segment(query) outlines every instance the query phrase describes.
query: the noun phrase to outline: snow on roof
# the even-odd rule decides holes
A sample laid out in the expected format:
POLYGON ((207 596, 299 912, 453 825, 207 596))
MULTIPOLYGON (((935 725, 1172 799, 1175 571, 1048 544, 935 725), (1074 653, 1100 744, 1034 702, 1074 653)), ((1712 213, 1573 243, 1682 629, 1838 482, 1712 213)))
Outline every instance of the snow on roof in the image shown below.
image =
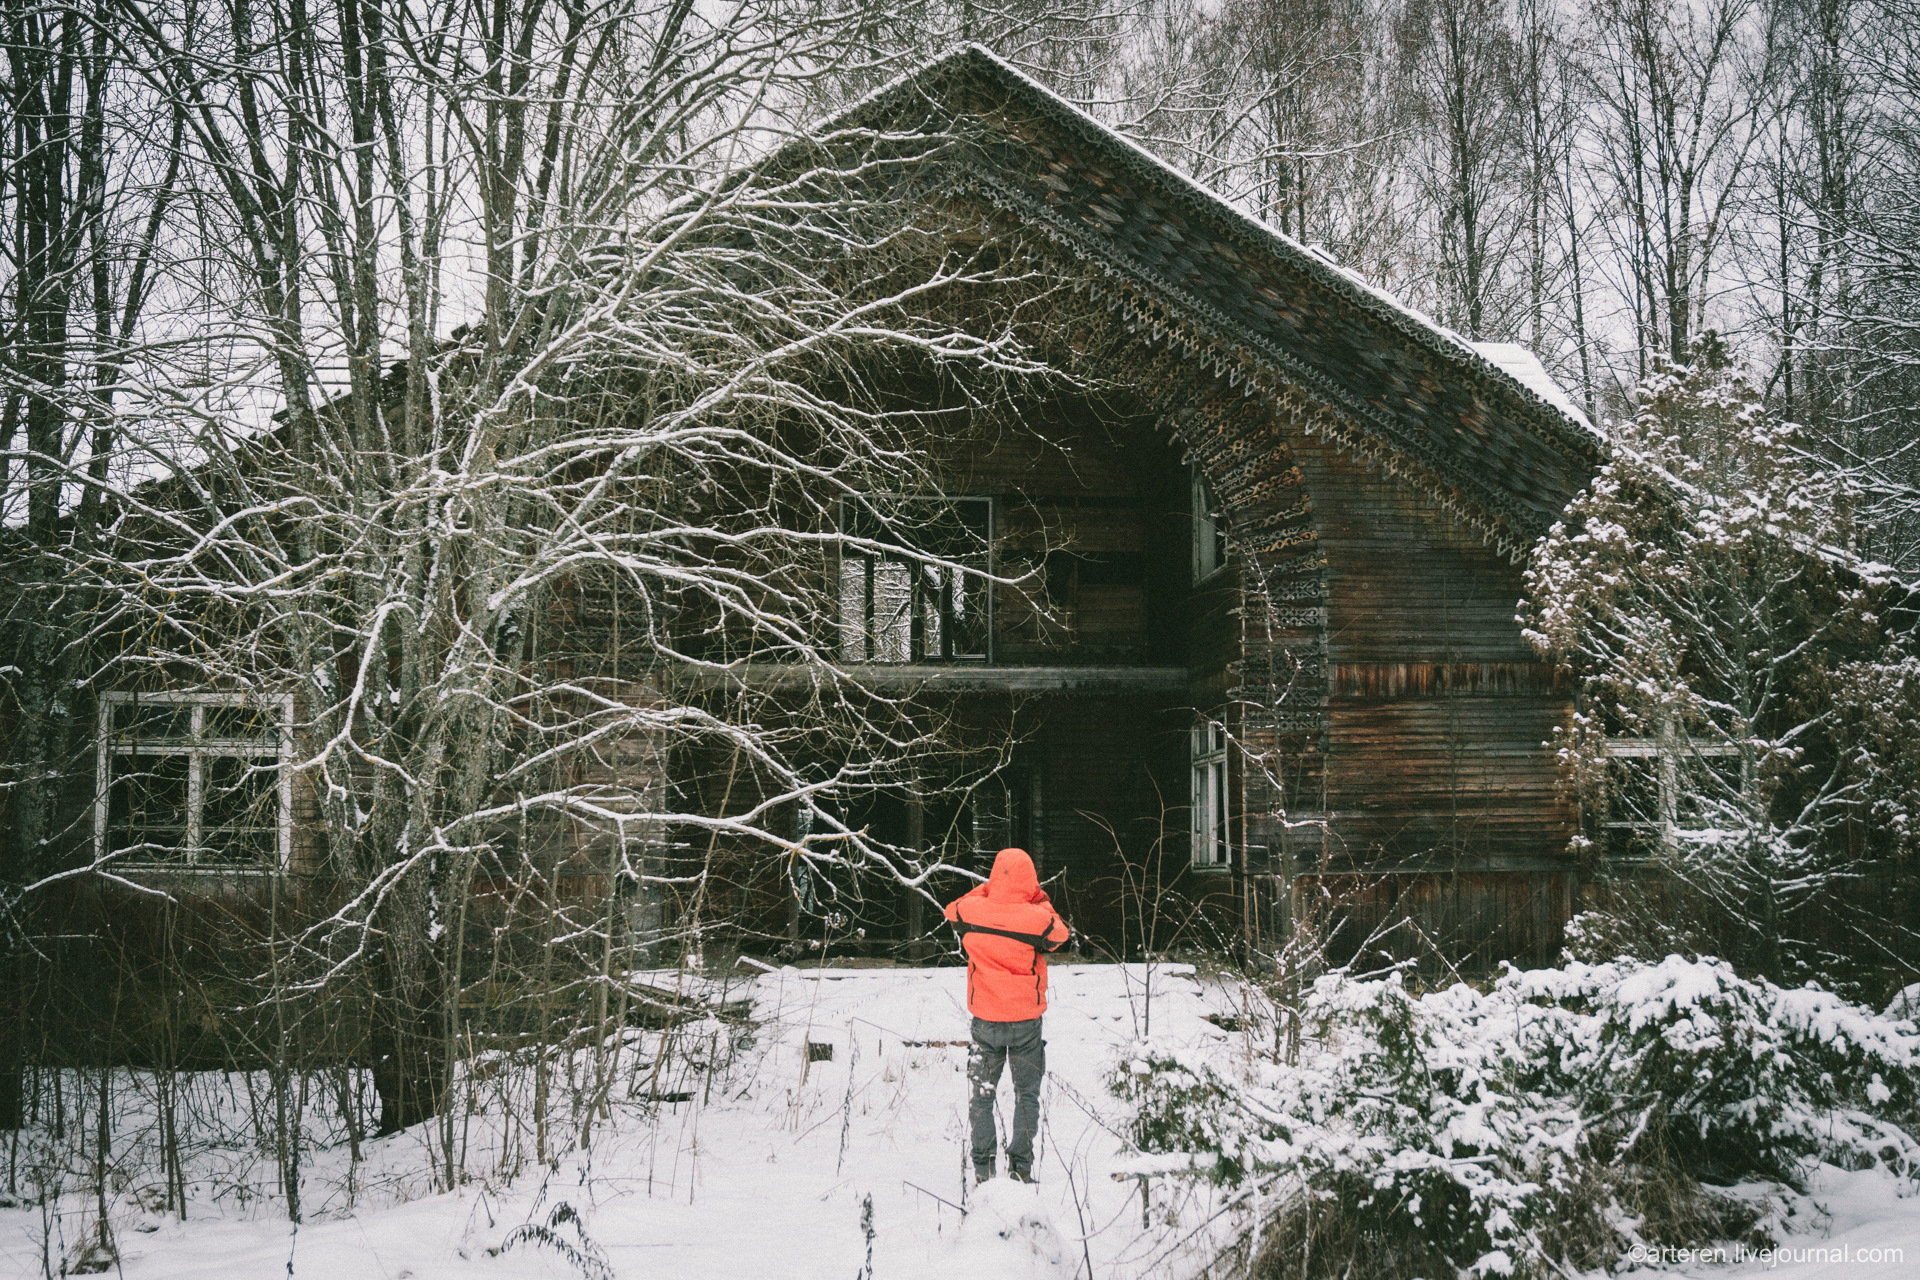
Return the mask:
POLYGON ((1315 264, 1387 310, 1407 326, 1439 340, 1470 361, 1483 362, 1597 438, 1605 439, 1533 354, 1517 344, 1474 343, 1344 265, 1321 248, 1300 242, 1263 218, 1241 208, 1130 137, 1107 124, 979 43, 967 43, 934 57, 866 95, 836 115, 836 123, 852 118, 862 109, 902 90, 906 84, 971 59, 986 62, 1004 77, 1051 101, 1053 108, 1078 118, 1084 127, 1097 131, 1110 143, 1130 152, 1136 160, 1205 204, 1284 246, 1302 259, 1315 264))
POLYGON ((1570 418, 1598 434, 1597 429, 1561 386, 1555 381, 1535 354, 1522 344, 1502 342, 1469 342, 1467 346, 1570 418))
MULTIPOLYGON (((1569 418, 1597 436, 1603 436, 1576 403, 1552 377, 1535 354, 1520 343, 1472 341, 1373 283, 1317 246, 1306 246, 1307 251, 1326 266, 1382 303, 1492 365, 1569 418)), ((1284 234, 1268 227, 1276 237, 1288 239, 1284 234)))

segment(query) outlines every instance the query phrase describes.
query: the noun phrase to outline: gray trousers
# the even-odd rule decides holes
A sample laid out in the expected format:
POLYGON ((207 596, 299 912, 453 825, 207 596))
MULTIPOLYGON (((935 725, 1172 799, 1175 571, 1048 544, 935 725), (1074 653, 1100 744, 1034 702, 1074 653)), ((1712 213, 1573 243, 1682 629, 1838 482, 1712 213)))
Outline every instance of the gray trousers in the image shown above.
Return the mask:
POLYGON ((1010 1169, 1026 1170, 1032 1167, 1034 1140, 1038 1129, 1040 1087, 1046 1069, 1040 1018, 1015 1022, 996 1022, 973 1018, 968 1073, 971 1089, 969 1112, 973 1160, 977 1168, 991 1167, 996 1157, 995 1097, 1003 1066, 1010 1058, 1015 1096, 1014 1120, 1007 1149, 1010 1169))

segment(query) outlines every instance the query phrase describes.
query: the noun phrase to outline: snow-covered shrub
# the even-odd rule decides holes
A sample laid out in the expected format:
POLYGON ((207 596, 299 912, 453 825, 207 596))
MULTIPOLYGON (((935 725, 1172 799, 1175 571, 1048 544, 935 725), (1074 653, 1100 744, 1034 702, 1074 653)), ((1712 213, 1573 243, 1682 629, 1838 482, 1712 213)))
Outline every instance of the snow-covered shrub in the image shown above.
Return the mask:
POLYGON ((1260 1057, 1216 1064, 1197 1052, 1142 1045, 1114 1075, 1113 1086, 1134 1108, 1132 1139, 1142 1152, 1183 1157, 1230 1185, 1255 1180, 1288 1204, 1275 1228, 1282 1237, 1318 1220, 1324 1266, 1337 1273, 1341 1251, 1325 1248, 1325 1232, 1337 1227, 1344 1250, 1375 1277, 1455 1270, 1476 1276, 1535 1273, 1544 1258, 1604 1261, 1651 1217, 1636 1191, 1658 1183, 1667 1193, 1752 1176, 1793 1181, 1803 1160, 1818 1157, 1859 1167, 1878 1160, 1911 1174, 1919 1149, 1901 1125, 1920 1095, 1920 1033, 1815 988, 1787 989, 1741 979, 1724 963, 1670 957, 1657 965, 1633 961, 1506 974, 1484 993, 1463 985, 1415 998, 1396 975, 1372 981, 1323 976, 1306 1004, 1312 1034, 1295 1064, 1260 1057))
POLYGON ((1588 1119, 1590 1139, 1630 1159, 1645 1141, 1661 1141, 1684 1168, 1715 1181, 1755 1175, 1791 1182, 1804 1159, 1816 1157, 1857 1166, 1879 1159, 1911 1173, 1916 1147, 1900 1126, 1914 1108, 1920 1075, 1920 1037, 1909 1022, 1889 1020, 1815 986, 1785 989, 1740 977, 1725 962, 1668 957, 1656 965, 1630 961, 1508 973, 1495 985, 1494 1001, 1529 1013, 1521 1034, 1529 1088, 1578 1098, 1588 1119))
POLYGON ((1371 1257, 1373 1274, 1430 1271, 1437 1264, 1478 1274, 1509 1274, 1544 1203, 1541 1185, 1562 1178, 1573 1145, 1511 1092, 1518 1068, 1493 1036, 1458 1033, 1478 1020, 1470 1006, 1485 999, 1464 986, 1419 1001, 1407 995, 1397 975, 1375 982, 1354 982, 1337 975, 1319 979, 1306 1007, 1315 1034, 1300 1065, 1254 1060, 1245 1077, 1229 1076, 1206 1061, 1149 1047, 1114 1076, 1116 1089, 1136 1105, 1133 1139, 1144 1152, 1213 1155, 1212 1176, 1234 1184, 1278 1174, 1296 1181, 1302 1218, 1343 1219, 1343 1234, 1371 1257), (1404 1266, 1382 1265, 1390 1254, 1404 1266))

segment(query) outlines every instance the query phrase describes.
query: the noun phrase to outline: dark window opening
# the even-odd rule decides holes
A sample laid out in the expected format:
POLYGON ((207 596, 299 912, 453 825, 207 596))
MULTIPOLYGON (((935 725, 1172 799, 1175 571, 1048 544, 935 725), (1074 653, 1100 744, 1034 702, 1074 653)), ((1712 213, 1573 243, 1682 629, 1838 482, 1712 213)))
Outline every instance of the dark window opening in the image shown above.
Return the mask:
POLYGON ((287 704, 283 701, 260 703, 225 694, 138 695, 106 694, 101 703, 98 774, 101 789, 95 822, 99 854, 120 855, 125 862, 197 867, 259 867, 278 862, 290 839, 285 769, 287 704))
POLYGON ((843 510, 842 531, 857 541, 841 551, 839 655, 847 663, 896 663, 951 660, 985 660, 989 654, 991 594, 984 576, 991 572, 992 507, 990 498, 908 500, 899 504, 891 519, 883 521, 867 509, 850 504, 843 510))
POLYGON ((1191 477, 1193 544, 1193 581, 1198 585, 1229 561, 1229 550, 1226 534, 1226 522, 1219 511, 1216 498, 1196 468, 1191 477))

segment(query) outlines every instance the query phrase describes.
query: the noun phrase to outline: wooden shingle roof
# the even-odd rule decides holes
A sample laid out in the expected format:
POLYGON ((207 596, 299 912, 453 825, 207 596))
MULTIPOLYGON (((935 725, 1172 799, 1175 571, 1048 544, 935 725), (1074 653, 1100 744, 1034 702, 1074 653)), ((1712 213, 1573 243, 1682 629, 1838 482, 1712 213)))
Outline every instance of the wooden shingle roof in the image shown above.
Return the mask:
POLYGON ((1561 410, 1451 334, 1324 257, 1234 207, 980 47, 968 45, 923 66, 858 103, 833 122, 833 129, 941 129, 958 140, 945 152, 945 188, 983 197, 1057 246, 1098 266, 1105 291, 1127 294, 1126 308, 1138 324, 1175 333, 1203 360, 1259 391, 1299 389, 1324 404, 1355 438, 1342 442, 1427 489, 1509 548, 1521 549, 1545 530, 1605 458, 1605 445, 1587 424, 1561 410))

